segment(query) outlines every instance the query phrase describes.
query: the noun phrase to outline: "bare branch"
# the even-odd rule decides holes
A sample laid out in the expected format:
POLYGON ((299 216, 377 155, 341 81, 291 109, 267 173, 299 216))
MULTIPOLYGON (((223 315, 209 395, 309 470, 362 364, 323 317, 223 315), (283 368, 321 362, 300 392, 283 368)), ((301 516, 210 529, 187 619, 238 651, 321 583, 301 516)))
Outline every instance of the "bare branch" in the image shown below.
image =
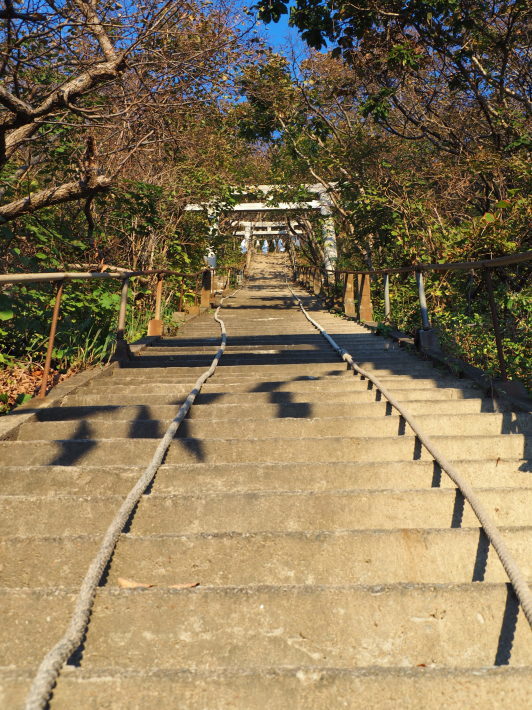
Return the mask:
POLYGON ((94 195, 107 191, 110 187, 110 179, 104 176, 97 176, 91 185, 84 179, 64 184, 33 193, 22 199, 16 200, 6 205, 0 206, 0 223, 4 223, 26 214, 30 214, 43 208, 79 199, 86 199, 94 195))

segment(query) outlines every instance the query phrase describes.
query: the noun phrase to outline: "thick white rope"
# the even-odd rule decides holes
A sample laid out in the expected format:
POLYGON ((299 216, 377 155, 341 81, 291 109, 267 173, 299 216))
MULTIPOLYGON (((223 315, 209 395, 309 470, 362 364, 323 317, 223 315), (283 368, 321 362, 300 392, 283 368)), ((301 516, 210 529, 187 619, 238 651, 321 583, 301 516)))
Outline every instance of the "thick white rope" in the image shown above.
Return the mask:
POLYGON ((26 699, 25 710, 42 710, 46 707, 54 685, 63 666, 81 642, 88 624, 97 589, 103 573, 111 558, 121 533, 129 518, 147 488, 154 478, 178 429, 206 380, 213 375, 226 347, 227 335, 224 322, 218 317, 221 304, 215 312, 214 319, 220 324, 221 334, 221 343, 209 369, 200 376, 159 443, 150 463, 128 494, 108 528, 99 549, 91 563, 80 588, 69 624, 63 636, 44 657, 37 671, 26 699))
POLYGON ((309 322, 317 328, 321 334, 338 354, 344 360, 359 374, 372 382, 393 407, 398 411, 414 432, 421 444, 427 449, 434 459, 456 485, 475 513, 490 542, 493 546, 509 578, 529 624, 532 629, 532 595, 525 577, 508 549, 504 540, 495 523, 469 483, 457 470, 421 428, 404 404, 398 402, 385 386, 371 373, 359 366, 345 349, 338 345, 328 333, 308 314, 301 301, 292 289, 288 286, 292 295, 297 301, 303 313, 309 322))

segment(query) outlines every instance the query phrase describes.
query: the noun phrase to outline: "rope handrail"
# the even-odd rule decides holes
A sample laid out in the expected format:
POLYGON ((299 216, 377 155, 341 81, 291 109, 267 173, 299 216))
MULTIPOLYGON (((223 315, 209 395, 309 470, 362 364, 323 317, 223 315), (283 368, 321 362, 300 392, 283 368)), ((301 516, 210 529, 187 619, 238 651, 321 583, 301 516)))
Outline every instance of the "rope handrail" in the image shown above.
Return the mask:
POLYGON ((52 689, 63 666, 81 642, 87 627, 100 580, 112 556, 122 531, 145 491, 153 480, 179 427, 199 393, 205 381, 213 375, 226 347, 227 335, 224 321, 219 317, 220 305, 214 315, 214 320, 220 324, 221 340, 220 346, 209 368, 198 379, 157 446, 150 463, 129 492, 106 531, 98 551, 92 560, 79 591, 68 627, 61 638, 44 657, 36 673, 25 702, 25 710, 42 710, 47 706, 52 689))
POLYGON ((507 574, 529 624, 532 629, 532 594, 524 575, 511 554, 502 536, 490 514, 478 497, 470 484, 459 472, 422 429, 404 404, 398 402, 383 384, 371 373, 358 365, 347 350, 337 344, 321 325, 308 314, 301 300, 288 285, 289 290, 307 319, 320 333, 343 360, 356 372, 370 381, 399 413, 411 428, 419 441, 427 450, 440 467, 451 479, 456 485, 473 510, 491 544, 492 544, 507 574))

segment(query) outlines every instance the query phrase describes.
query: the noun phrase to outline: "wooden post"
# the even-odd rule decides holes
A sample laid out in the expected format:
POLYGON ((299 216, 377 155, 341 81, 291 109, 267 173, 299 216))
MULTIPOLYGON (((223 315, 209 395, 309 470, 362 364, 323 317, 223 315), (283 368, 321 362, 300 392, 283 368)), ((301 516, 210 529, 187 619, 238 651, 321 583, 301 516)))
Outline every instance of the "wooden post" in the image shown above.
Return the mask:
POLYGON ((161 307, 163 283, 163 279, 162 275, 158 275, 155 298, 155 317, 148 322, 148 336, 162 336, 164 327, 161 317, 161 307))
POLYGON ((40 389, 38 394, 38 398, 45 398, 53 350, 61 301, 64 283, 63 281, 59 281, 58 284, 53 311, 48 343, 47 351, 40 389))
POLYGON ((352 317, 356 317, 355 294, 355 274, 350 273, 346 274, 344 286, 344 311, 346 315, 352 317))
POLYGON ((371 278, 369 274, 358 274, 357 277, 358 287, 357 291, 358 315, 359 320, 363 322, 373 322, 373 312, 371 298, 371 278))

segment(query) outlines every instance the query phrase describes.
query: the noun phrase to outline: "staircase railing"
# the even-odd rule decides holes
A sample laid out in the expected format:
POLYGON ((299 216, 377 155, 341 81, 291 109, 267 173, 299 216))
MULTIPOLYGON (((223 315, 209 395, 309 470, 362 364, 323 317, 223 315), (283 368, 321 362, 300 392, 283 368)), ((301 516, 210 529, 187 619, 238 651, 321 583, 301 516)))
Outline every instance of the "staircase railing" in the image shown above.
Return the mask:
POLYGON ((486 290, 501 376, 503 380, 508 380, 506 359, 503 346, 503 339, 493 285, 492 270, 504 266, 514 265, 532 260, 531 251, 491 259, 465 262, 435 263, 420 264, 404 267, 362 270, 327 270, 313 266, 299 264, 295 266, 295 277, 305 288, 316 295, 324 296, 332 305, 341 305, 345 314, 365 323, 375 325, 372 298, 372 286, 376 281, 376 277, 383 276, 382 296, 384 304, 384 324, 392 323, 392 314, 390 293, 392 284, 392 275, 415 273, 420 315, 420 327, 416 334, 416 341, 420 349, 426 351, 437 350, 439 346, 437 335, 432 328, 426 299, 424 274, 429 272, 480 271, 486 290), (342 296, 339 304, 337 295, 341 289, 342 296))
POLYGON ((45 362, 38 397, 45 397, 49 378, 57 328, 61 312, 61 303, 66 282, 101 280, 117 281, 121 284, 119 305, 117 317, 115 359, 122 361, 131 359, 132 355, 126 336, 128 294, 131 280, 149 276, 157 276, 154 291, 154 316, 148 323, 148 335, 163 335, 163 322, 161 318, 163 287, 165 277, 177 277, 179 281, 179 310, 183 312, 185 303, 185 290, 192 291, 194 299, 193 315, 211 307, 215 275, 224 275, 223 290, 228 289, 234 276, 238 278, 239 270, 227 268, 218 270, 208 269, 187 273, 163 269, 131 271, 124 270, 107 272, 79 271, 28 273, 17 273, 0 275, 0 290, 5 286, 18 284, 52 282, 57 284, 51 319, 45 362))

